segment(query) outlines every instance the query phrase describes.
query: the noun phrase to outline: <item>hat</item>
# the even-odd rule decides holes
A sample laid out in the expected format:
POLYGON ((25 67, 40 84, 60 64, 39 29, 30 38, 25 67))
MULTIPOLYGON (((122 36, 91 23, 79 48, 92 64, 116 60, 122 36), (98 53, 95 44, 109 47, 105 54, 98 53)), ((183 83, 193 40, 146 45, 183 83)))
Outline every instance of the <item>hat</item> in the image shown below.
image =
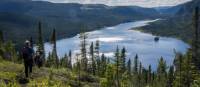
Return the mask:
POLYGON ((25 43, 30 43, 30 41, 28 40, 26 40, 25 43))

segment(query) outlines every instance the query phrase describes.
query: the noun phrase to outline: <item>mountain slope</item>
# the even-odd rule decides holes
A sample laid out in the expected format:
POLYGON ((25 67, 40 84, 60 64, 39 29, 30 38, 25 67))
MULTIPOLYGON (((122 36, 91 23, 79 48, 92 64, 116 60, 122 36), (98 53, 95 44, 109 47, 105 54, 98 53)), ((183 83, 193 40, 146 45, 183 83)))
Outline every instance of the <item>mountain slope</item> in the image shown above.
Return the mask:
POLYGON ((192 34, 192 14, 194 10, 195 7, 198 6, 200 7, 200 1, 198 0, 194 0, 192 1, 175 7, 181 7, 180 10, 176 11, 178 12, 176 13, 171 17, 164 20, 159 21, 151 24, 151 25, 146 26, 142 28, 141 29, 145 32, 149 32, 156 35, 167 36, 172 37, 176 37, 181 39, 187 42, 190 42, 193 35, 192 34))
POLYGON ((175 6, 171 7, 172 6, 159 7, 153 8, 156 9, 160 14, 165 15, 174 15, 180 10, 181 6, 182 5, 177 5, 179 6, 175 6))
POLYGON ((130 21, 154 18, 157 16, 157 11, 153 9, 149 8, 144 8, 133 6, 123 6, 115 7, 98 4, 96 5, 92 5, 88 4, 84 5, 71 3, 66 4, 58 3, 53 3, 42 1, 19 0, 1 0, 0 7, 0 30, 2 30, 7 33, 6 38, 9 39, 13 40, 16 42, 20 42, 32 36, 35 40, 36 38, 37 21, 42 21, 45 40, 48 40, 49 37, 52 29, 56 27, 58 38, 69 37, 73 36, 81 31, 81 27, 83 25, 87 26, 84 31, 90 31, 101 27, 115 25, 119 23, 130 21), (12 34, 14 34, 12 36, 8 36, 12 34), (10 16, 6 15, 9 14, 10 16), (15 34, 12 33, 17 33, 15 34))

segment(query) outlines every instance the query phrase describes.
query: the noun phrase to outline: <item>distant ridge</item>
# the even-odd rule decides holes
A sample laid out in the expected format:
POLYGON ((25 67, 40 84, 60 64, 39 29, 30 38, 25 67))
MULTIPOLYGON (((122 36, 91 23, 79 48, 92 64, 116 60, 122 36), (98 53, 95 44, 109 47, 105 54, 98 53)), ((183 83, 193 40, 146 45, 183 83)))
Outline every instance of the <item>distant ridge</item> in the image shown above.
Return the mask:
POLYGON ((194 10, 197 6, 200 7, 200 0, 195 0, 191 1, 187 3, 182 4, 168 9, 172 9, 179 8, 179 9, 175 14, 174 12, 173 16, 166 17, 165 20, 160 21, 153 23, 150 25, 146 26, 142 28, 145 32, 149 32, 157 35, 173 37, 179 38, 185 41, 190 43, 191 39, 193 35, 192 36, 193 30, 192 32, 193 27, 192 26, 192 22, 193 12, 194 10))
POLYGON ((158 14, 156 10, 151 8, 145 8, 134 6, 115 6, 117 7, 103 5, 101 4, 93 5, 95 4, 87 4, 65 3, 52 3, 44 1, 40 1, 20 0, 0 0, 0 30, 4 31, 6 39, 10 39, 17 43, 20 42, 24 42, 22 41, 32 36, 34 40, 35 38, 36 40, 37 24, 38 21, 42 21, 45 40, 48 41, 49 37, 49 35, 54 27, 55 28, 56 28, 58 34, 58 38, 69 37, 76 35, 78 33, 80 33, 80 29, 81 29, 80 25, 86 25, 87 27, 86 31, 90 31, 93 30, 98 29, 105 26, 110 26, 118 24, 124 22, 139 20, 155 18, 159 15, 158 14))

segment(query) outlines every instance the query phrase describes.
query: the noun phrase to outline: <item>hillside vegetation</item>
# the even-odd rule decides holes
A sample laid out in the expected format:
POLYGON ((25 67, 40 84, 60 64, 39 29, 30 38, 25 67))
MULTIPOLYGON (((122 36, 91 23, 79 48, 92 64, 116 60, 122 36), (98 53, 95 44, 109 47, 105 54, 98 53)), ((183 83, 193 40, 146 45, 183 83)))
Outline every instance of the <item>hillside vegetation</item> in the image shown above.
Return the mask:
POLYGON ((45 41, 49 41, 49 34, 55 27, 58 34, 58 39, 75 36, 77 34, 81 32, 82 25, 83 26, 87 26, 83 29, 86 31, 90 31, 102 28, 106 26, 110 26, 125 22, 132 21, 147 19, 155 18, 157 16, 157 11, 151 8, 145 8, 134 6, 108 6, 100 4, 93 5, 87 4, 84 5, 80 4, 68 3, 64 4, 60 3, 52 3, 44 1, 19 0, 1 0, 0 3, 0 26, 1 24, 0 30, 4 32, 5 34, 5 38, 13 41, 17 43, 22 44, 22 41, 31 37, 32 36, 34 40, 37 38, 37 25, 39 21, 41 21, 43 25, 43 29, 44 33, 45 41))
POLYGON ((200 1, 198 0, 193 0, 187 3, 183 4, 170 8, 168 9, 179 8, 180 8, 174 15, 168 18, 152 23, 151 23, 147 26, 145 26, 139 29, 140 30, 144 32, 152 33, 152 34, 161 36, 174 37, 181 39, 187 42, 191 43, 191 41, 193 37, 193 21, 190 19, 193 19, 194 11, 195 7, 200 6, 200 1))
MULTIPOLYGON (((74 4, 56 4, 45 2, 33 2, 29 0, 1 0, 3 4, 9 7, 1 8, 1 11, 10 11, 14 13, 6 12, 0 15, 2 20, 1 22, 0 28, 5 29, 9 29, 9 32, 5 30, 0 32, 0 87, 200 87, 200 40, 199 11, 198 4, 199 0, 194 0, 188 3, 182 5, 193 6, 174 14, 177 15, 166 20, 162 20, 152 24, 147 27, 143 27, 143 30, 149 29, 148 33, 155 31, 155 34, 160 35, 179 37, 192 43, 186 54, 177 53, 174 49, 175 57, 173 63, 169 67, 163 57, 160 58, 157 64, 157 68, 153 71, 151 64, 147 68, 143 67, 142 61, 139 61, 140 55, 136 55, 131 58, 127 58, 127 52, 125 47, 121 48, 117 46, 113 57, 107 57, 103 54, 100 54, 101 45, 99 41, 91 42, 88 41, 88 37, 84 30, 90 29, 94 22, 94 23, 98 24, 98 22, 91 20, 100 18, 105 24, 99 24, 102 26, 106 24, 113 24, 113 20, 118 22, 125 21, 129 21, 127 17, 132 17, 132 11, 135 15, 137 12, 141 13, 135 16, 144 14, 146 15, 149 13, 142 10, 137 11, 132 9, 143 9, 145 8, 132 7, 134 8, 126 7, 114 7, 91 5, 83 10, 80 10, 80 6, 76 16, 77 20, 72 18, 73 22, 66 23, 70 25, 75 24, 78 30, 82 30, 83 31, 70 30, 73 28, 63 26, 66 22, 61 16, 66 16, 58 12, 59 15, 50 15, 56 13, 51 9, 58 8, 55 10, 64 10, 62 8, 66 6, 75 7, 84 5, 74 4), (29 48, 33 48, 33 45, 37 46, 36 51, 41 51, 40 57, 42 61, 42 67, 38 68, 36 62, 30 77, 25 77, 24 68, 24 59, 23 61, 21 50, 16 50, 16 44, 22 46, 22 45, 16 43, 23 43, 22 39, 30 37, 32 34, 34 38, 30 38, 30 44, 29 48), (60 27, 71 29, 68 31, 80 32, 80 53, 75 54, 70 51, 63 57, 58 57, 57 46, 57 39, 62 35, 60 27), (52 49, 48 56, 41 54, 45 52, 44 43, 48 37, 51 37, 50 42, 52 49), (93 8, 103 9, 105 10, 98 10, 102 14, 94 13, 98 9, 92 10, 90 9, 93 8), (108 10, 112 13, 104 15, 103 12, 108 10), (40 18, 45 21, 37 23, 37 18, 40 18), (51 30, 48 28, 56 25, 56 24, 60 25, 51 30), (13 6, 17 3, 16 8, 19 10, 12 10, 13 6), (87 22, 79 20, 79 16, 85 20, 87 20, 87 22), (11 40, 7 38, 10 37, 14 35, 11 40), (32 8, 38 5, 39 8, 32 8), (192 8, 193 16, 190 12, 192 8), (31 26, 36 26, 36 30, 31 26), (101 17, 106 18, 110 19, 101 19, 101 17), (23 37, 19 36, 24 33, 23 37), (180 12, 184 12, 180 16, 180 12), (88 24, 88 28, 84 26, 88 24), (51 36, 48 34, 52 32, 51 36), (84 15, 78 14, 79 12, 84 15), (26 5, 20 5, 26 3, 26 5), (35 10, 29 10, 31 9, 37 9, 35 10), (22 16, 21 13, 25 13, 22 16), (52 26, 48 25, 52 23, 52 26), (29 13, 34 15, 27 14, 29 13), (20 29, 22 30, 15 30, 20 29)), ((74 9, 71 13, 74 15, 74 9)))
POLYGON ((82 73, 79 78, 75 72, 70 70, 66 68, 61 68, 57 69, 53 68, 44 68, 46 67, 40 68, 34 67, 31 77, 29 79, 25 78, 23 69, 24 69, 22 64, 18 64, 7 61, 2 61, 1 59, 0 66, 0 86, 3 87, 24 87, 44 87, 49 86, 64 87, 68 87, 72 86, 73 87, 80 87, 79 84, 85 86, 93 87, 95 86, 99 86, 99 78, 98 78, 94 76, 82 73))
MULTIPOLYGON (((75 56, 72 56, 72 52, 70 50, 64 57, 60 58, 57 56, 56 43, 56 32, 54 28, 51 38, 51 42, 53 49, 46 58, 44 56, 43 67, 41 68, 34 67, 33 71, 29 77, 25 79, 24 74, 22 57, 18 54, 14 48, 14 45, 10 42, 4 42, 4 41, 0 32, 0 51, 1 55, 0 68, 1 71, 0 76, 0 86, 5 87, 39 87, 43 86, 62 87, 115 87, 200 87, 200 63, 199 65, 200 59, 199 37, 198 36, 200 33, 198 32, 199 28, 199 22, 198 14, 199 16, 198 8, 196 8, 194 13, 195 13, 193 21, 194 23, 194 28, 193 32, 194 37, 192 40, 193 43, 187 53, 183 55, 175 51, 176 56, 175 56, 173 64, 169 66, 167 66, 166 62, 162 56, 158 62, 157 70, 153 70, 150 64, 148 68, 144 68, 142 62, 138 60, 141 56, 136 54, 133 60, 126 58, 126 48, 121 48, 117 47, 113 57, 109 58, 102 54, 100 55, 99 49, 101 48, 101 44, 99 44, 99 41, 89 43, 89 49, 87 49, 88 45, 87 39, 87 35, 83 31, 80 35, 80 53, 75 56), (77 60, 72 64, 72 59, 77 60)), ((44 50, 44 43, 42 43, 42 34, 43 33, 39 32, 39 36, 38 41, 41 42, 37 44, 38 48, 37 50, 44 50)), ((38 30, 41 31, 40 23, 38 30)))

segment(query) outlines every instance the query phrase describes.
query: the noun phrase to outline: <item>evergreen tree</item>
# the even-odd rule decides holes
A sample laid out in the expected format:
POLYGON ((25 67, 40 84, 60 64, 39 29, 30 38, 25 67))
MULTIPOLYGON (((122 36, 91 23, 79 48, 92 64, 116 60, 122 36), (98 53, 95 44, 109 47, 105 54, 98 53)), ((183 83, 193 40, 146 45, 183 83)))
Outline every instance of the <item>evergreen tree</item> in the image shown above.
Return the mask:
POLYGON ((63 67, 68 68, 68 57, 66 53, 65 55, 60 61, 60 66, 63 67))
POLYGON ((81 49, 81 65, 83 70, 87 72, 88 70, 88 64, 87 51, 86 46, 87 48, 87 41, 86 43, 87 36, 85 32, 84 32, 80 33, 81 46, 80 44, 81 48, 80 51, 81 49))
POLYGON ((95 54, 96 58, 99 58, 99 54, 100 52, 99 51, 100 47, 100 43, 98 39, 95 44, 95 54))
POLYGON ((77 61, 76 65, 77 63, 76 68, 77 66, 76 70, 78 75, 78 87, 81 87, 81 81, 80 83, 81 74, 81 70, 80 72, 81 68, 81 64, 80 61, 78 57, 79 57, 78 53, 76 56, 77 56, 76 61, 77 61))
POLYGON ((94 59, 96 60, 96 72, 99 76, 100 72, 100 43, 98 39, 95 44, 94 51, 94 57, 95 55, 94 59))
MULTIPOLYGON (((138 59, 138 55, 136 53, 136 56, 134 58, 134 62, 133 66, 134 64, 133 69, 133 79, 132 80, 134 87, 138 87, 136 86, 140 87, 138 86, 142 87, 140 85, 140 76, 139 72, 142 73, 138 70, 139 66, 137 65, 139 65, 138 61, 139 63, 138 59)), ((141 65, 140 68, 142 67, 141 65)))
POLYGON ((116 87, 115 84, 115 74, 114 76, 115 70, 115 66, 111 65, 113 64, 108 64, 106 71, 106 77, 107 81, 105 86, 102 87, 116 87))
POLYGON ((194 37, 193 35, 192 49, 192 55, 193 63, 195 64, 196 68, 198 68, 199 71, 200 69, 200 62, 199 64, 200 60, 200 51, 199 46, 200 48, 199 35, 199 7, 196 7, 194 12, 193 21, 194 35, 193 33, 194 37))
POLYGON ((150 85, 152 82, 152 72, 151 65, 149 65, 148 70, 148 84, 150 85))
POLYGON ((96 75, 96 64, 94 56, 94 48, 93 41, 90 46, 90 54, 92 65, 92 71, 93 75, 96 75))
POLYGON ((101 62, 100 66, 101 70, 100 68, 101 74, 101 76, 104 76, 105 74, 106 69, 107 65, 107 59, 103 53, 101 57, 101 62))
POLYGON ((129 59, 127 63, 127 70, 129 77, 131 74, 131 59, 129 59))
POLYGON ((34 45, 33 39, 34 38, 30 37, 30 41, 29 39, 32 49, 33 47, 33 43, 34 45))
POLYGON ((3 31, 0 30, 0 42, 1 44, 4 43, 4 36, 3 31))
POLYGON ((68 58, 68 68, 71 69, 72 69, 72 51, 70 49, 68 56, 69 60, 68 58))
POLYGON ((121 67, 120 72, 123 73, 126 71, 126 50, 124 46, 122 50, 121 49, 120 62, 120 69, 121 67))
POLYGON ((43 56, 43 60, 45 60, 45 55, 44 52, 45 54, 44 45, 43 37, 42 30, 42 23, 40 21, 38 24, 38 43, 37 41, 38 50, 42 51, 42 52, 44 55, 43 56))
POLYGON ((116 87, 120 87, 120 75, 119 77, 120 73, 120 54, 118 46, 117 46, 115 54, 116 62, 115 60, 116 64, 115 63, 116 67, 116 79, 117 83, 116 81, 116 87))
POLYGON ((51 60, 51 53, 49 51, 47 58, 45 66, 48 67, 50 67, 52 63, 51 60))
POLYGON ((142 63, 140 61, 139 66, 138 74, 136 74, 138 78, 136 80, 138 83, 138 87, 142 87, 142 63))
POLYGON ((183 59, 183 58, 182 54, 178 53, 177 52, 175 59, 174 58, 174 63, 176 71, 175 74, 176 75, 175 82, 174 81, 175 86, 180 87, 182 87, 183 86, 182 81, 183 83, 182 79, 183 81, 182 71, 183 65, 182 67, 183 59))
POLYGON ((157 81, 161 82, 157 84, 159 85, 156 86, 164 86, 165 87, 166 86, 167 74, 166 68, 167 70, 166 60, 165 62, 162 56, 159 61, 158 67, 157 70, 157 81))
POLYGON ((51 38, 51 43, 53 44, 53 48, 52 55, 54 61, 53 65, 54 64, 58 69, 59 61, 57 54, 57 50, 56 37, 56 30, 54 28, 53 31, 51 38))
POLYGON ((197 70, 195 70, 193 63, 192 65, 192 60, 191 51, 189 51, 186 56, 185 61, 185 65, 184 63, 185 67, 185 74, 186 76, 185 77, 186 81, 184 82, 186 87, 191 87, 192 81, 197 79, 195 78, 200 76, 197 75, 199 75, 197 70))
POLYGON ((155 86, 155 82, 157 82, 156 79, 156 77, 155 72, 152 72, 152 82, 151 87, 154 87, 155 86))
POLYGON ((148 70, 147 70, 144 68, 142 68, 142 77, 141 75, 142 79, 141 77, 142 81, 141 79, 142 83, 141 86, 143 87, 147 85, 148 83, 148 70))
POLYGON ((2 58, 6 59, 4 57, 4 49, 5 51, 4 46, 6 44, 4 44, 3 31, 0 30, 0 59, 4 59, 2 58))
POLYGON ((134 59, 134 70, 133 68, 134 74, 136 74, 138 73, 138 56, 137 53, 134 59))
POLYGON ((169 73, 168 74, 167 87, 173 87, 173 82, 175 78, 174 73, 174 66, 170 66, 169 73))

